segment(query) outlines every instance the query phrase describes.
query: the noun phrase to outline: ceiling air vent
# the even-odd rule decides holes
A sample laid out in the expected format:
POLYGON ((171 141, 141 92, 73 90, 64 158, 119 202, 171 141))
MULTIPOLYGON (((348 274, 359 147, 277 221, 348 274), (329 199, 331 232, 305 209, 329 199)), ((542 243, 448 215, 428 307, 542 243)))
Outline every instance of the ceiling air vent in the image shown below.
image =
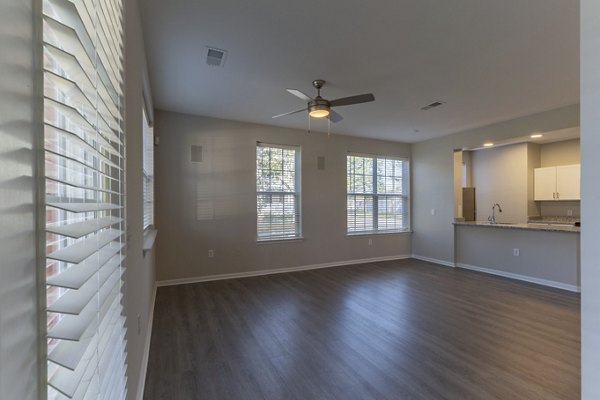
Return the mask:
POLYGON ((218 48, 207 47, 206 60, 207 65, 212 66, 222 67, 225 61, 227 53, 225 50, 217 49, 218 48))
POLYGON ((429 110, 433 108, 438 107, 444 104, 444 102, 440 101, 436 101, 434 102, 429 104, 423 107, 421 107, 421 110, 429 110))

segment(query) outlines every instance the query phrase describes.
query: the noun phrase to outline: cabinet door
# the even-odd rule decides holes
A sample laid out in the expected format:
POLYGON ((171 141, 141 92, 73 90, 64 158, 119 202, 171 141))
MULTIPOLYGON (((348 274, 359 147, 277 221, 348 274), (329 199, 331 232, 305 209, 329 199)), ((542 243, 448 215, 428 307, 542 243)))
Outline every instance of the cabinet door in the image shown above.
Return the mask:
POLYGON ((555 200, 556 196, 556 167, 548 167, 546 168, 536 168, 534 171, 534 200, 538 201, 543 200, 555 200))
POLYGON ((557 198, 560 200, 580 200, 580 165, 571 165, 567 166, 562 166, 556 167, 557 171, 557 198))

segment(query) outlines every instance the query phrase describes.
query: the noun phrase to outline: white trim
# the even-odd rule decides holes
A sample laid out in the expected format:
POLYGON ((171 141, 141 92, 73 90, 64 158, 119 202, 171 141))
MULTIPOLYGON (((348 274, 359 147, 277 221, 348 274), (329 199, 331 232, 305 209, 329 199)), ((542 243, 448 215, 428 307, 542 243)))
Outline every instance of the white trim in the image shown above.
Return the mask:
POLYGON ((221 274, 204 276, 166 280, 156 282, 157 287, 178 285, 185 284, 230 279, 258 276, 292 272, 342 266, 378 262, 405 259, 411 258, 411 255, 397 255, 393 256, 377 257, 373 258, 349 260, 301 266, 278 268, 237 273, 221 274))
POLYGON ((453 262, 437 259, 427 257, 415 254, 413 254, 412 257, 418 260, 424 261, 441 265, 449 267, 456 267, 456 266, 453 262))
POLYGON ((157 285, 155 284, 153 291, 151 303, 151 308, 149 314, 147 327, 146 332, 146 338, 143 351, 141 369, 138 382, 136 400, 143 400, 147 370, 149 358, 149 354, 151 342, 152 332, 154 313, 155 304, 157 292, 157 285))
POLYGON ((572 285, 554 281, 528 276, 487 268, 460 263, 456 263, 456 267, 475 271, 523 281, 541 285, 556 288, 573 292, 581 292, 580 286, 572 285))

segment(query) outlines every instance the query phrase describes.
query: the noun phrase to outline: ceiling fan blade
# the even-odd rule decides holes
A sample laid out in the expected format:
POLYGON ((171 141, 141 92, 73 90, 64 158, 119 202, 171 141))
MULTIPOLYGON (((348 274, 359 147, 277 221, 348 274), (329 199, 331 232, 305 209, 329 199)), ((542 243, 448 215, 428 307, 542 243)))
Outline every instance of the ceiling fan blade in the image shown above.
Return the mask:
POLYGON ((370 94, 365 94, 352 96, 338 99, 330 101, 330 106, 332 107, 349 105, 362 103, 374 101, 375 99, 374 94, 368 93, 370 94))
POLYGON ((298 110, 285 113, 273 116, 272 118, 277 118, 289 115, 295 114, 300 112, 307 111, 307 109, 306 107, 298 110))
POLYGON ((289 93, 299 98, 308 102, 314 99, 311 98, 303 92, 299 90, 293 89, 286 89, 289 93))
POLYGON ((332 123, 336 123, 341 121, 343 118, 340 114, 332 110, 330 110, 329 119, 332 123))

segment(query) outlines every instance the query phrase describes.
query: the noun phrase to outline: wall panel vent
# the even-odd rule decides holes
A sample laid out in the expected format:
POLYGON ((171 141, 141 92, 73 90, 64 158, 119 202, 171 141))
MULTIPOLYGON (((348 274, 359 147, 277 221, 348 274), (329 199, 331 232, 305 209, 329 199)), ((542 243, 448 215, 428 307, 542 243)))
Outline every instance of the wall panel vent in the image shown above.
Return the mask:
POLYGON ((192 145, 191 148, 191 162, 198 163, 202 162, 203 160, 203 151, 202 146, 198 145, 192 145))
POLYGON ((323 156, 318 156, 317 159, 317 169, 320 170, 325 170, 325 157, 323 156))

